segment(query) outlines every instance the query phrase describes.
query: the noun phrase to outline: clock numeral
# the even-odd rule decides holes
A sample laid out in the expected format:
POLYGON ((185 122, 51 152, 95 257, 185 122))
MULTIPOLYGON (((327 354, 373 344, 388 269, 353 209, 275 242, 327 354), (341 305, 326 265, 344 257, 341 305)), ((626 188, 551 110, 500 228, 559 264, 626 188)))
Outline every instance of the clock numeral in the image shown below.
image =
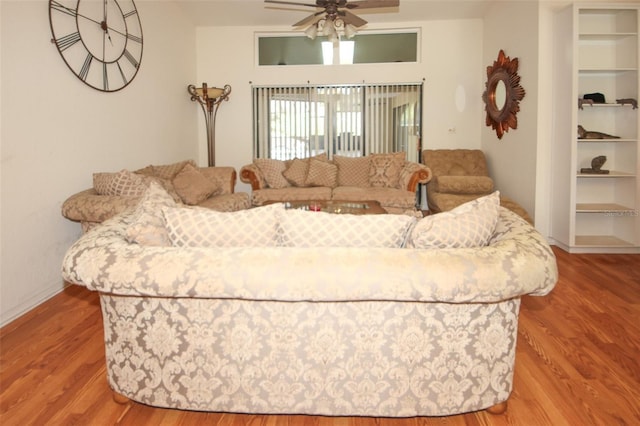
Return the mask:
POLYGON ((103 72, 103 89, 106 91, 110 90, 109 89, 108 77, 107 68, 107 64, 103 62, 102 64, 103 72))
POLYGON ((142 38, 131 34, 127 34, 127 38, 138 43, 142 43, 142 38))
POLYGON ((58 11, 74 17, 78 16, 77 15, 77 10, 65 6, 54 0, 55 1, 51 1, 51 8, 58 11))
POLYGON ((125 49, 124 54, 124 55, 135 68, 138 68, 139 64, 137 61, 129 51, 125 49))
POLYGON ((84 81, 86 81, 93 58, 93 56, 89 53, 85 59, 85 60, 79 74, 77 75, 84 81))
POLYGON ((137 9, 136 11, 135 9, 131 11, 126 13, 127 14, 123 14, 123 15, 125 19, 136 14, 137 14, 137 9))
POLYGON ((124 72, 121 67, 120 63, 117 63, 117 66, 119 70, 124 84, 126 85, 128 81, 126 76, 124 72))
POLYGON ((63 51, 67 49, 82 39, 79 32, 75 32, 61 37, 55 41, 58 47, 61 51, 63 51))

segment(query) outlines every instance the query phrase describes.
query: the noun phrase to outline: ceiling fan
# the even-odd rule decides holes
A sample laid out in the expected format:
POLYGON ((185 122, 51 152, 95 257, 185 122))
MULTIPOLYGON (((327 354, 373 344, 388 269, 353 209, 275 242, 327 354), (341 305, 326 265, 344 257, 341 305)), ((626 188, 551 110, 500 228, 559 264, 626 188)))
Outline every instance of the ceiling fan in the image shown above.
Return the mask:
POLYGON ((333 23, 332 28, 340 27, 344 28, 347 37, 353 36, 355 29, 367 24, 367 21, 349 11, 355 9, 395 7, 399 6, 399 0, 355 0, 351 1, 345 0, 316 0, 314 4, 275 0, 265 0, 265 3, 271 3, 309 7, 319 9, 323 9, 292 25, 296 27, 311 25, 306 33, 311 38, 315 38, 315 34, 312 28, 318 29, 318 24, 321 20, 323 25, 329 22, 333 23))

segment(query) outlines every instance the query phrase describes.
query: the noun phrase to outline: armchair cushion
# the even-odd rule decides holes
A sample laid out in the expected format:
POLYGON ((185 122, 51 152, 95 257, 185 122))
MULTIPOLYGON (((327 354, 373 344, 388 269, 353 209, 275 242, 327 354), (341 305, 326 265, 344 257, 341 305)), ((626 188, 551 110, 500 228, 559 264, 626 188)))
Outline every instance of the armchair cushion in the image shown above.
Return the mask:
POLYGON ((462 194, 487 194, 493 192, 493 180, 487 176, 439 176, 431 181, 434 190, 441 193, 462 194))

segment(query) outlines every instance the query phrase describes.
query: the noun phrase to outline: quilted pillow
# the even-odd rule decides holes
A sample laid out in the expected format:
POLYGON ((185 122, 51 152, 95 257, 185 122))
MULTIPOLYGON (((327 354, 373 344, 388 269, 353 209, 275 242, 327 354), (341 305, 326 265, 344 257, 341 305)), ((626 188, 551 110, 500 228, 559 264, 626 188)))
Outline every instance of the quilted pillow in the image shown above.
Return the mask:
POLYGON ((171 242, 165 227, 164 220, 161 210, 162 207, 173 206, 177 205, 171 196, 157 182, 152 181, 137 206, 134 212, 133 219, 126 231, 125 236, 128 242, 149 246, 170 246, 171 242))
POLYGON ((396 152, 398 153, 380 154, 370 154, 369 182, 370 186, 377 187, 398 188, 400 173, 405 162, 406 154, 403 152, 396 152))
POLYGON ((380 247, 397 248, 402 247, 408 231, 415 222, 416 218, 406 215, 358 215, 317 212, 294 209, 289 209, 282 213, 279 226, 280 245, 287 247, 380 247))
POLYGON ((172 181, 175 190, 185 204, 192 205, 196 205, 213 195, 221 193, 222 189, 212 181, 205 177, 197 168, 190 164, 186 164, 181 171, 178 172, 172 181))
POLYGON ((370 187, 369 181, 370 161, 370 157, 349 157, 334 155, 333 160, 338 168, 338 173, 337 182, 338 186, 370 187))
POLYGON ((121 170, 120 172, 114 173, 93 173, 93 182, 94 188, 99 195, 120 196, 142 196, 145 192, 148 185, 148 181, 144 176, 133 173, 127 170, 121 170))
POLYGON ((304 187, 307 176, 309 167, 309 160, 295 158, 291 162, 288 167, 283 173, 283 175, 287 180, 291 184, 298 187, 304 187))
POLYGON ((287 166, 284 161, 271 159, 254 159, 254 163, 262 173, 267 183, 268 187, 278 189, 289 187, 290 185, 286 178, 282 175, 287 166))
POLYGON ((219 212, 204 208, 194 208, 166 207, 162 209, 170 241, 173 246, 184 247, 268 247, 277 245, 277 212, 284 211, 284 204, 279 203, 260 207, 233 212, 219 212))
POLYGON ((452 210, 427 216, 419 220, 413 228, 407 240, 407 247, 422 249, 465 248, 479 247, 488 245, 498 222, 500 202, 499 191, 463 204, 452 210))
POLYGON ((337 166, 334 164, 313 158, 309 159, 309 170, 305 182, 305 186, 336 187, 337 183, 337 166))

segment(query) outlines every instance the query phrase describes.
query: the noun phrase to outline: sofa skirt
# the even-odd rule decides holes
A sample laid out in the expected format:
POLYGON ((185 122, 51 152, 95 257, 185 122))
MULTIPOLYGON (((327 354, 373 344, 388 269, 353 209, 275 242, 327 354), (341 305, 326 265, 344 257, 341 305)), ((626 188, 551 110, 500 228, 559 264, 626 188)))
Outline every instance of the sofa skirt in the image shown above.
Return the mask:
POLYGON ((286 302, 219 299, 133 297, 101 293, 101 305, 103 314, 108 382, 116 393, 138 402, 159 407, 204 411, 267 414, 292 414, 393 417, 440 416, 480 410, 508 400, 512 387, 520 298, 492 304, 457 304, 383 301, 344 302, 286 302))

